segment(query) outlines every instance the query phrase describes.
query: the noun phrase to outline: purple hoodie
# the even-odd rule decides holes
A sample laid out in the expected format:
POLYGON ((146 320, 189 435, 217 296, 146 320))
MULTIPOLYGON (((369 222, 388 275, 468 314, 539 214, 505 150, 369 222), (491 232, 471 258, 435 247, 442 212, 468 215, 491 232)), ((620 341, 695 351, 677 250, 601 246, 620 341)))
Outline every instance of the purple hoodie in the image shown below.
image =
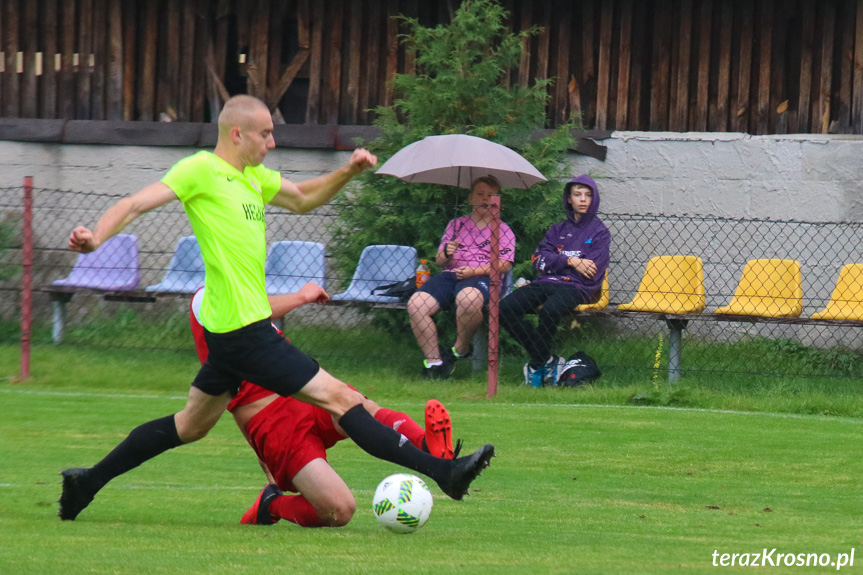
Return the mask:
POLYGON ((564 187, 563 203, 567 216, 566 220, 553 224, 548 230, 532 257, 533 266, 539 276, 534 282, 570 285, 582 292, 586 301, 593 301, 601 288, 608 265, 611 236, 609 230, 596 216, 600 203, 598 187, 592 178, 584 174, 570 180, 564 187), (569 201, 571 188, 575 183, 589 186, 593 191, 592 201, 587 212, 576 221, 574 209, 569 201), (596 266, 596 274, 589 279, 567 265, 567 259, 571 256, 592 260, 596 266))

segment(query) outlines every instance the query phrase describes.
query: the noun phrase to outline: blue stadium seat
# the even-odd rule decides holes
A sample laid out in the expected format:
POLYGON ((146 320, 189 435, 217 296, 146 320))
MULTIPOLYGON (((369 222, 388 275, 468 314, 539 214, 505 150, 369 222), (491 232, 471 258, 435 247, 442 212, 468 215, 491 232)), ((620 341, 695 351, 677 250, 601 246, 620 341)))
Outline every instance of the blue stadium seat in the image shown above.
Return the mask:
POLYGON ((54 281, 51 285, 67 287, 117 291, 136 290, 139 280, 139 269, 137 239, 136 235, 118 234, 107 241, 94 252, 79 255, 73 269, 68 277, 54 281))
POLYGON ((380 295, 375 295, 371 292, 379 286, 403 281, 408 278, 415 277, 417 262, 417 253, 415 248, 409 246, 391 245, 373 245, 365 247, 359 259, 357 267, 349 286, 345 292, 333 296, 331 300, 377 303, 399 303, 399 298, 380 295))
POLYGON ((296 292, 307 282, 314 282, 326 289, 325 246, 320 243, 305 241, 280 241, 272 244, 268 251, 265 267, 266 292, 270 295, 283 294, 296 292))
POLYGON ((172 293, 185 293, 192 294, 200 287, 204 285, 205 272, 199 244, 195 236, 187 236, 179 239, 174 253, 170 261, 168 270, 160 283, 146 287, 145 291, 149 292, 172 293))

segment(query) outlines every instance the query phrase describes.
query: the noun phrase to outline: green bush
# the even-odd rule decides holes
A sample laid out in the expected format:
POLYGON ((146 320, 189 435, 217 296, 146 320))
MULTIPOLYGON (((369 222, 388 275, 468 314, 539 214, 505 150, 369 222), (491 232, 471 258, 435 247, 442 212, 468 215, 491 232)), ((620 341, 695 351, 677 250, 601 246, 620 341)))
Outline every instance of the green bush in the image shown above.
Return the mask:
MULTIPOLYGON (((493 0, 474 0, 462 3, 450 24, 426 29, 414 18, 400 17, 410 31, 402 38, 416 53, 416 75, 397 74, 392 80, 395 100, 390 107, 377 107, 375 123, 382 135, 368 146, 384 162, 402 148, 429 135, 466 134, 481 137, 507 146, 519 152, 550 180, 529 190, 502 190, 502 219, 510 225, 517 237, 516 273, 521 274, 547 226, 561 218, 560 200, 565 154, 575 143, 570 131, 580 126, 577 118, 541 138, 535 137, 545 124, 551 79, 538 79, 530 87, 508 86, 505 80, 520 60, 522 39, 538 33, 537 27, 515 34, 504 24, 508 13, 493 0)), ((416 246, 420 257, 432 261, 447 221, 462 213, 459 206, 466 204, 467 190, 444 186, 405 183, 393 177, 365 173, 340 206, 334 233, 339 252, 334 254, 341 271, 349 276, 363 248, 371 244, 399 244, 416 246)))
POLYGON ((8 250, 20 250, 22 246, 20 215, 13 212, 9 212, 0 217, 0 281, 14 279, 21 273, 21 265, 18 263, 5 263, 8 250))

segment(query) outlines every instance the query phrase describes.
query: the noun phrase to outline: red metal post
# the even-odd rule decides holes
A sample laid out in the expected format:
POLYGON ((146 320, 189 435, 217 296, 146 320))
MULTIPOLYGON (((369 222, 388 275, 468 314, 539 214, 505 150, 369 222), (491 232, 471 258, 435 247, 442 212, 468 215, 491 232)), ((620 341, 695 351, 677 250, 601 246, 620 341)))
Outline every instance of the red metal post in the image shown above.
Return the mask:
POLYGON ((30 352, 32 313, 32 274, 33 252, 32 217, 33 197, 33 177, 27 175, 24 179, 23 202, 23 236, 22 259, 23 266, 22 283, 21 324, 21 343, 20 380, 26 380, 30 373, 30 352))
POLYGON ((499 243, 500 221, 500 195, 492 195, 491 203, 492 220, 490 226, 490 262, 491 266, 490 281, 490 291, 488 313, 489 332, 488 337, 488 392, 487 397, 492 397, 497 394, 499 357, 499 311, 500 289, 501 285, 500 278, 499 243))

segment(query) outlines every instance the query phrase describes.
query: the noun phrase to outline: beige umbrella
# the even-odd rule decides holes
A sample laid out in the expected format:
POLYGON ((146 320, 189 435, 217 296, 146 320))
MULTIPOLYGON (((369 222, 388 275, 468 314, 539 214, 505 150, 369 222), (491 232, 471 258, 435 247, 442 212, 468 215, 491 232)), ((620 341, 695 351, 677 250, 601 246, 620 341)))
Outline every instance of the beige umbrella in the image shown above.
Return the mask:
POLYGON ((536 184, 547 180, 532 164, 510 148, 478 137, 460 134, 430 136, 406 146, 394 155, 378 169, 377 174, 392 175, 406 182, 438 184, 469 188, 474 179, 490 175, 495 177, 503 188, 526 189, 536 184))

